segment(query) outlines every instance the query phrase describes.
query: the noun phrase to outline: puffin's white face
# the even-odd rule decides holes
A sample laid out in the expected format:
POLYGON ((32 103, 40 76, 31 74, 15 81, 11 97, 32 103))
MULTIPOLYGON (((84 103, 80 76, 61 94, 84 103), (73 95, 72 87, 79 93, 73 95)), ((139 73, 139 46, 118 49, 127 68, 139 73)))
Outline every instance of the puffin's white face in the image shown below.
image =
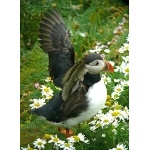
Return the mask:
POLYGON ((86 64, 86 68, 90 74, 96 74, 100 73, 101 69, 102 71, 105 66, 106 65, 104 61, 100 60, 93 60, 95 61, 88 63, 90 64, 86 64))

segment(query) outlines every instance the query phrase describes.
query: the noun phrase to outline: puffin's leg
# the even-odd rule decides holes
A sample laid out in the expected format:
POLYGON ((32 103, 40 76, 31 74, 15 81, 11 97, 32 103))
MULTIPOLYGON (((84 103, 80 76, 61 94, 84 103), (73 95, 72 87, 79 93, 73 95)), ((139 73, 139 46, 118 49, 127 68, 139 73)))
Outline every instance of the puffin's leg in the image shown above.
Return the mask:
POLYGON ((67 128, 63 130, 64 129, 58 128, 58 131, 61 133, 66 135, 66 137, 71 137, 69 136, 73 135, 73 131, 68 129, 67 128))
POLYGON ((62 130, 59 126, 58 128, 58 130, 61 134, 61 130, 62 130))
POLYGON ((66 129, 66 136, 67 138, 73 135, 73 131, 68 129, 66 129))

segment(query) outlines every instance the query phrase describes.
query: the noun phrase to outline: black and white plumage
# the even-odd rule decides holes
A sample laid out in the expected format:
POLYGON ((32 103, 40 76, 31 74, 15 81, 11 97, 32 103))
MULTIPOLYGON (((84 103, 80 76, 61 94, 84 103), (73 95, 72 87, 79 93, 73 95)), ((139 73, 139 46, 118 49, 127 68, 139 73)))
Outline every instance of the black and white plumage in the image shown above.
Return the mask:
POLYGON ((100 71, 113 71, 113 68, 110 63, 106 62, 99 54, 94 53, 85 55, 82 60, 74 64, 75 60, 74 49, 72 44, 69 38, 69 30, 67 29, 61 16, 56 10, 52 10, 43 18, 40 27, 39 41, 43 50, 48 54, 49 58, 49 69, 50 75, 54 81, 54 84, 62 88, 62 91, 54 96, 47 104, 31 112, 40 116, 48 121, 53 124, 59 127, 63 127, 69 129, 78 124, 93 117, 104 105, 106 101, 107 94, 107 90, 105 85, 103 81, 100 76, 100 71))

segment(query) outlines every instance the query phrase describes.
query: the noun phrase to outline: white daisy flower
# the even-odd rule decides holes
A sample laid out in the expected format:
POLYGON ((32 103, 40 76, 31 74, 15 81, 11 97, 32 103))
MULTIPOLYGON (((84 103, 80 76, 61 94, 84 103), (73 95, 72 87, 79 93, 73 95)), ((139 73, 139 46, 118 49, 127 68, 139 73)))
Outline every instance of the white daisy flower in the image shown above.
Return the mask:
POLYGON ((121 72, 125 74, 125 76, 129 75, 129 63, 122 62, 121 66, 120 64, 121 72))
POLYGON ((42 95, 44 99, 51 99, 53 96, 52 95, 48 93, 47 95, 47 93, 43 93, 42 95))
POLYGON ((94 132, 98 127, 97 128, 94 124, 94 126, 92 126, 91 125, 90 130, 94 132))
MULTIPOLYGON (((114 128, 117 128, 119 124, 117 119, 116 118, 112 124, 114 128)), ((112 132, 116 132, 114 129, 112 132)))
POLYGON ((106 137, 106 134, 102 134, 102 137, 106 137))
POLYGON ((73 143, 81 141, 88 144, 89 142, 89 140, 87 139, 85 139, 85 135, 84 135, 81 133, 77 134, 79 135, 75 135, 68 138, 66 139, 70 142, 68 143, 73 143))
POLYGON ((99 54, 101 50, 102 49, 97 49, 95 50, 89 50, 90 53, 98 53, 99 54))
POLYGON ((124 17, 123 16, 122 22, 125 23, 127 22, 126 18, 124 17))
POLYGON ((101 126, 105 126, 108 125, 113 122, 114 119, 113 116, 108 113, 106 114, 102 114, 100 118, 99 117, 101 126))
POLYGON ((104 49, 108 49, 108 46, 106 45, 101 45, 101 42, 97 42, 95 47, 94 50, 89 50, 91 54, 92 53, 98 53, 98 54, 104 49))
POLYGON ((119 83, 123 86, 129 86, 129 81, 123 80, 119 83))
POLYGON ((44 140, 39 138, 37 140, 33 142, 34 147, 36 148, 36 147, 40 150, 45 148, 45 144, 48 143, 44 140))
POLYGON ((117 92, 113 92, 111 95, 112 99, 117 100, 115 99, 119 99, 120 95, 121 94, 117 92))
POLYGON ((106 85, 111 82, 111 78, 106 76, 106 75, 103 74, 102 76, 103 80, 106 85))
POLYGON ((126 39, 127 42, 129 42, 129 33, 126 39))
POLYGON ((115 110, 109 110, 109 113, 115 118, 119 117, 121 114, 121 110, 117 110, 119 109, 115 110))
POLYGON ((57 149, 62 145, 64 145, 65 142, 62 140, 61 140, 56 136, 58 135, 53 135, 55 136, 51 136, 51 139, 47 142, 50 143, 54 143, 54 148, 57 149))
POLYGON ((32 99, 32 101, 33 103, 29 105, 31 108, 32 109, 36 109, 40 107, 41 107, 46 104, 45 99, 41 98, 43 99, 32 99))
POLYGON ((43 84, 41 89, 43 94, 44 93, 53 95, 53 90, 49 87, 47 87, 44 85, 43 84))
POLYGON ((129 56, 124 57, 126 56, 122 56, 122 58, 125 62, 126 63, 130 62, 129 61, 129 56))
POLYGON ((96 124, 96 120, 92 120, 92 121, 87 124, 95 125, 96 124))
POLYGON ((127 51, 129 50, 129 43, 124 43, 124 50, 127 51))
POLYGON ((49 87, 44 86, 46 85, 42 85, 41 90, 43 91, 41 92, 43 97, 44 95, 46 99, 51 99, 53 96, 53 90, 49 87))
POLYGON ((128 115, 129 115, 129 110, 126 105, 124 108, 124 112, 125 110, 128 115))
POLYGON ((120 66, 115 66, 114 72, 120 72, 121 69, 120 66))
POLYGON ((114 79, 114 82, 120 82, 122 80, 120 79, 114 79))
POLYGON ((101 45, 101 49, 107 49, 109 47, 106 45, 101 45))
POLYGON ((117 150, 128 150, 125 145, 121 144, 117 144, 116 149, 117 150))
POLYGON ((112 45, 114 43, 111 41, 106 43, 108 44, 106 45, 112 45))
POLYGON ((120 26, 124 26, 124 22, 120 22, 119 24, 120 26))
POLYGON ((81 32, 78 34, 82 37, 86 37, 86 34, 81 32))
POLYGON ((105 49, 104 52, 106 53, 110 53, 110 50, 109 49, 105 49))
POLYGON ((94 49, 95 50, 99 51, 99 52, 104 48, 102 46, 98 45, 96 45, 94 49))
POLYGON ((122 109, 123 106, 119 105, 117 101, 115 101, 112 107, 112 108, 117 109, 122 109))
POLYGON ((59 147, 64 149, 62 150, 75 150, 75 147, 73 147, 73 143, 65 143, 65 141, 63 145, 62 143, 59 147))
POLYGON ((116 135, 117 134, 117 130, 116 129, 112 129, 112 132, 116 135))
POLYGON ((120 53, 124 53, 125 49, 126 48, 122 47, 120 48, 119 48, 118 52, 120 53))
POLYGON ((122 112, 121 110, 121 116, 122 114, 123 118, 128 120, 129 118, 129 109, 126 107, 125 106, 122 112))
POLYGON ((128 120, 129 118, 129 114, 125 111, 123 110, 120 112, 121 116, 120 114, 119 118, 124 121, 125 119, 128 120))
POLYGON ((123 29, 122 26, 119 25, 119 26, 115 28, 113 32, 115 33, 113 34, 118 34, 123 31, 121 30, 123 29))
POLYGON ((36 149, 31 148, 29 144, 28 143, 28 147, 26 148, 21 147, 21 150, 38 150, 36 149))
POLYGON ((101 44, 101 42, 96 42, 96 46, 100 46, 101 44))
POLYGON ((114 88, 114 92, 121 93, 124 89, 124 88, 121 84, 117 84, 114 88))
POLYGON ((61 91, 62 89, 59 87, 55 86, 56 89, 61 91))
POLYGON ((118 150, 115 148, 111 148, 113 149, 108 149, 111 150, 118 150))
POLYGON ((50 78, 52 77, 46 77, 45 81, 48 82, 52 82, 54 81, 50 78))

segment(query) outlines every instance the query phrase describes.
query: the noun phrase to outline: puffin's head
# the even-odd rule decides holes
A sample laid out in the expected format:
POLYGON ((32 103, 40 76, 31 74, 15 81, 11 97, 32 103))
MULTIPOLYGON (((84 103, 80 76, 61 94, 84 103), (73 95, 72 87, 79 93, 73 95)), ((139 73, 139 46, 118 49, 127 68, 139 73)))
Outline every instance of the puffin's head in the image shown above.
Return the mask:
POLYGON ((102 56, 98 54, 94 53, 92 53, 87 55, 86 55, 83 60, 85 61, 86 68, 89 73, 92 74, 97 74, 101 72, 102 71, 106 71, 113 72, 114 70, 113 66, 108 62, 104 60, 102 56))

